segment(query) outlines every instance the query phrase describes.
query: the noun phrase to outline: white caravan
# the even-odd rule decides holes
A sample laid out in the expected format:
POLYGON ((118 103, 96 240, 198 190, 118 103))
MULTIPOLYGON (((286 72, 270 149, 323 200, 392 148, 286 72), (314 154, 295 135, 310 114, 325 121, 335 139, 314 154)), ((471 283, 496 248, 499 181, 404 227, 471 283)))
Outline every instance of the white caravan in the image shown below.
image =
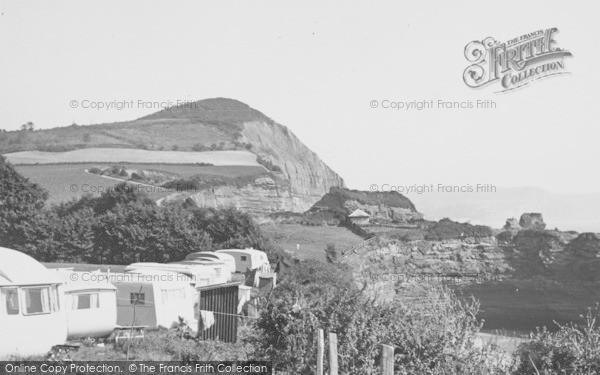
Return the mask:
POLYGON ((236 264, 236 272, 244 273, 248 270, 260 269, 262 271, 266 272, 270 272, 270 266, 268 258, 265 252, 253 249, 222 249, 215 252, 220 253, 228 254, 234 257, 236 264))
POLYGON ((148 269, 137 269, 125 273, 115 274, 110 274, 109 278, 117 288, 117 324, 123 327, 134 326, 145 326, 151 329, 160 327, 169 328, 177 326, 181 317, 191 328, 196 327, 194 321, 194 306, 197 301, 197 291, 192 285, 192 278, 172 272, 148 269))
POLYGON ((117 325, 117 288, 109 282, 107 278, 100 272, 77 272, 66 269, 57 269, 64 281, 64 304, 67 317, 68 339, 76 339, 88 337, 94 338, 109 337, 117 325))
POLYGON ((60 297, 63 281, 56 272, 48 269, 31 257, 23 253, 13 250, 0 247, 0 359, 46 354, 55 345, 64 344, 67 337, 67 321, 64 307, 60 303, 60 297))

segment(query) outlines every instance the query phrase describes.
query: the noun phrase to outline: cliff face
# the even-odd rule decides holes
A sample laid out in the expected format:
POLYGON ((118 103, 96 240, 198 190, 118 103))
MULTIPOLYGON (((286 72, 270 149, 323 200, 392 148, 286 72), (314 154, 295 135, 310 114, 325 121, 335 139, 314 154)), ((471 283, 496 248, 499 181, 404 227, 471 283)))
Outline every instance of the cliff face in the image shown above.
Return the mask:
POLYGON ((270 124, 265 121, 253 121, 244 123, 242 134, 245 140, 253 146, 252 151, 258 154, 263 159, 280 168, 285 178, 290 181, 292 195, 298 198, 292 207, 292 211, 298 212, 307 210, 333 187, 344 187, 344 180, 332 170, 312 151, 307 147, 290 131, 285 127, 279 124, 270 124))
POLYGON ((344 181, 290 131, 283 126, 264 119, 242 123, 241 137, 237 138, 239 142, 252 145, 251 149, 265 167, 265 173, 271 177, 260 176, 241 186, 219 186, 191 194, 174 194, 165 201, 179 200, 191 197, 199 206, 224 207, 232 206, 259 215, 263 215, 275 212, 287 211, 300 213, 307 210, 333 187, 344 187, 344 181))
POLYGON ((220 208, 235 207, 241 210, 258 216, 270 213, 285 211, 296 211, 306 205, 305 197, 299 194, 295 194, 291 191, 290 184, 284 181, 273 178, 263 176, 255 179, 241 186, 222 185, 200 190, 194 193, 178 193, 170 195, 163 200, 164 204, 176 201, 181 201, 190 198, 199 206, 220 208))
POLYGON ((481 303, 481 318, 486 319, 486 328, 525 329, 529 330, 541 325, 554 326, 553 320, 560 322, 576 321, 585 309, 600 300, 600 291, 597 287, 600 276, 600 236, 592 233, 578 234, 543 230, 522 230, 510 238, 504 236, 481 238, 470 238, 441 241, 418 240, 414 241, 380 240, 372 242, 356 253, 346 257, 343 261, 351 266, 358 282, 379 298, 389 299, 394 298, 413 302, 420 299, 419 291, 423 283, 429 281, 448 285, 463 296, 474 295, 481 303))

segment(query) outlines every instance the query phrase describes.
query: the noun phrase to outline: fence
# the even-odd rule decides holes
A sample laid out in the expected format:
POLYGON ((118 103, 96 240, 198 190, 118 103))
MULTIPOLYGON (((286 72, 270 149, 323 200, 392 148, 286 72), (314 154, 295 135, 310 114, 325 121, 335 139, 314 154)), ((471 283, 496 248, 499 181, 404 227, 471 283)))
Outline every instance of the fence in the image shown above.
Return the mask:
MULTIPOLYGON (((338 370, 338 349, 337 334, 329 331, 328 338, 328 344, 329 375, 339 375, 338 370)), ((394 347, 383 344, 381 346, 381 358, 380 363, 381 375, 394 375, 394 347)), ((324 332, 322 329, 318 329, 317 348, 317 371, 316 375, 323 375, 324 369, 324 361, 325 347, 324 332)))

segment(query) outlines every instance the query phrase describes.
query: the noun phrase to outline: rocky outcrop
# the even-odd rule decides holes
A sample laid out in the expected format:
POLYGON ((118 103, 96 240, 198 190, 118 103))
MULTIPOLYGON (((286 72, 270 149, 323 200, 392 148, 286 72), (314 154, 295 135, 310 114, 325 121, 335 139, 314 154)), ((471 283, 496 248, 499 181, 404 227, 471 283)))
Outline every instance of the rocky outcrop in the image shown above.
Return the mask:
POLYGON ((397 223, 404 223, 416 220, 421 220, 423 217, 416 209, 414 205, 408 198, 397 192, 373 192, 353 190, 338 188, 331 188, 309 211, 309 213, 326 212, 331 212, 338 216, 341 220, 345 220, 349 214, 357 210, 365 211, 370 217, 370 223, 374 224, 397 223))
POLYGON ((426 282, 442 283, 454 289, 462 296, 474 295, 481 303, 481 318, 486 319, 486 328, 529 329, 544 325, 554 327, 554 320, 563 323, 577 320, 584 309, 600 301, 600 291, 597 287, 600 276, 600 235, 592 233, 581 234, 535 229, 529 229, 516 232, 505 231, 494 237, 454 239, 442 241, 383 239, 373 242, 342 260, 351 267, 358 283, 379 298, 419 301, 419 291, 426 282))
POLYGON ((522 228, 519 223, 519 221, 515 218, 511 218, 507 219, 503 229, 509 231, 518 231, 522 229, 522 228))
POLYGON ((197 205, 203 207, 211 207, 220 208, 235 207, 243 211, 259 216, 271 213, 286 211, 294 211, 305 204, 302 198, 292 193, 289 184, 283 183, 267 177, 259 177, 252 182, 248 183, 243 186, 234 186, 228 185, 216 186, 200 190, 194 193, 179 193, 173 194, 164 199, 160 204, 166 204, 190 199, 197 205))
POLYGON ((520 217, 519 224, 523 229, 545 229, 546 225, 544 221, 541 213, 525 213, 520 217))

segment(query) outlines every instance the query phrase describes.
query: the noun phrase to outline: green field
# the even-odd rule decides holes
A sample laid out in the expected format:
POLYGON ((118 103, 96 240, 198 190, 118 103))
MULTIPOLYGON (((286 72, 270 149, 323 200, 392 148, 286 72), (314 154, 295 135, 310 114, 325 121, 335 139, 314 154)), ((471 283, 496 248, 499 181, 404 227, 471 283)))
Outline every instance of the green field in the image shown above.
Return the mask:
POLYGON ((111 163, 127 162, 132 163, 165 163, 182 164, 205 163, 216 165, 239 165, 260 166, 256 160, 256 155, 248 151, 213 151, 195 152, 173 151, 156 151, 121 148, 88 148, 63 152, 25 151, 5 154, 6 160, 15 165, 22 164, 45 164, 68 163, 98 163, 102 162, 111 163))
MULTIPOLYGON (((113 187, 118 184, 119 180, 104 177, 86 172, 88 168, 111 165, 105 164, 82 163, 78 164, 16 165, 16 170, 31 181, 40 185, 49 192, 49 203, 55 203, 62 202, 81 197, 85 193, 96 195, 113 187)), ((158 171, 163 171, 186 177, 197 175, 202 176, 221 176, 233 178, 260 175, 266 171, 262 166, 206 166, 167 164, 145 164, 128 163, 119 165, 132 169, 140 169, 158 171)), ((158 189, 144 188, 149 194, 152 199, 159 199, 171 194, 158 189)))
POLYGON ((334 243, 339 253, 343 252, 362 242, 362 238, 343 227, 329 226, 306 226, 298 224, 262 224, 261 229, 274 240, 274 242, 285 250, 295 253, 298 258, 303 259, 312 259, 321 261, 325 261, 325 249, 327 244, 334 243), (297 244, 301 245, 299 251, 296 250, 297 244))

